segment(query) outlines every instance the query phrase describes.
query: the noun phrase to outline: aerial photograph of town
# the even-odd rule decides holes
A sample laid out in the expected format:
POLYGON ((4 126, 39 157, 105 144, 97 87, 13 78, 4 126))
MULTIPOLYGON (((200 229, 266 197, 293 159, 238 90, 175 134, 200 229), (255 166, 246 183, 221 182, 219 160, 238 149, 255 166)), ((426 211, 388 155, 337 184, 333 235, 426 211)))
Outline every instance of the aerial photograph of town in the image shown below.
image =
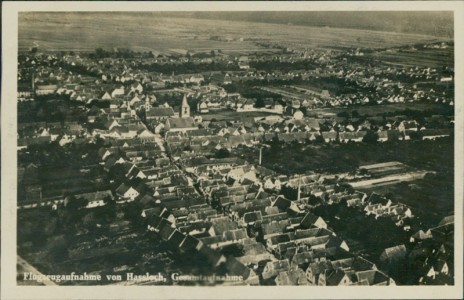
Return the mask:
POLYGON ((18 17, 17 95, 17 257, 16 283, 22 286, 162 286, 393 286, 454 285, 455 143, 455 64, 453 12, 441 11, 303 11, 299 12, 229 11, 147 12, 19 12, 18 17))

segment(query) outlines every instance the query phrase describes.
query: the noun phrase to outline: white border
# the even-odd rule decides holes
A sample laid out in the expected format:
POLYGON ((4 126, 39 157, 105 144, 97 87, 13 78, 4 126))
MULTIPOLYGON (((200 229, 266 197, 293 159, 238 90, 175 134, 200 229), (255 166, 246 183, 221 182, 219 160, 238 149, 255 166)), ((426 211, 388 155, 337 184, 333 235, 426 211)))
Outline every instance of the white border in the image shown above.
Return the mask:
POLYGON ((462 220, 463 204, 463 136, 464 55, 464 1, 444 1, 360 2, 333 1, 315 2, 247 2, 233 1, 230 2, 80 2, 2 2, 2 116, 1 120, 2 136, 2 180, 1 209, 2 215, 1 272, 1 299, 192 299, 280 299, 287 298, 296 299, 321 298, 344 299, 348 298, 359 299, 373 298, 388 299, 460 299, 463 295, 463 250, 463 224, 462 220), (17 182, 16 133, 16 95, 18 12, 29 11, 302 11, 300 10, 317 11, 433 11, 440 10, 454 11, 455 28, 455 114, 456 118, 455 159, 455 286, 373 287, 228 287, 134 287, 120 286, 104 287, 100 286, 84 287, 48 287, 16 286, 16 186, 17 182))

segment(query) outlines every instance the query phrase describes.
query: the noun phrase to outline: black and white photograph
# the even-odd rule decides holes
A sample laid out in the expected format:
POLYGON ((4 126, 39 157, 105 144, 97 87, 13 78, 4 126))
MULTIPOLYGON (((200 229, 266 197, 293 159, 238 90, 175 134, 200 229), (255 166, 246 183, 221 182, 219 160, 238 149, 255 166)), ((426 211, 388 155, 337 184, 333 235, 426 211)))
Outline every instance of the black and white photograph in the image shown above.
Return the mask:
MULTIPOLYGON (((462 288, 462 151, 462 93, 462 72, 458 75, 456 59, 463 46, 456 32, 462 21, 462 4, 425 9, 415 6, 361 10, 358 2, 352 10, 312 9, 309 2, 301 9, 268 10, 263 2, 253 9, 242 2, 241 10, 231 9, 234 4, 174 3, 164 10, 154 4, 144 9, 109 2, 93 10, 69 8, 32 9, 26 6, 15 10, 15 56, 6 57, 17 73, 3 73, 14 88, 8 99, 2 95, 2 284, 9 281, 17 288, 140 288, 166 288, 174 299, 178 288, 207 289, 217 297, 234 297, 234 294, 218 295, 221 288, 251 287, 286 288, 300 286, 299 297, 307 297, 301 285, 316 293, 316 286, 356 289, 364 298, 373 286, 383 286, 384 298, 403 286, 431 291, 435 288, 462 288), (3 246, 13 250, 7 260, 15 269, 5 272, 3 246), (5 245, 5 230, 11 231, 12 240, 5 245)), ((280 297, 293 297, 283 289, 280 297)))

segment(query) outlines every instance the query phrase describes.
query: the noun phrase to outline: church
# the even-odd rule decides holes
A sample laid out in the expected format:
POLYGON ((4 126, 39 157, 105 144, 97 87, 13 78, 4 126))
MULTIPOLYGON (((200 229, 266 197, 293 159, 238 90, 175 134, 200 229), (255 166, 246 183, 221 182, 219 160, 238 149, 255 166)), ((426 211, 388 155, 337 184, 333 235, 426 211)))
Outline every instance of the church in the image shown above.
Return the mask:
POLYGON ((183 98, 179 112, 179 118, 170 118, 166 121, 165 130, 172 132, 180 132, 178 131, 185 132, 191 130, 197 130, 198 128, 195 123, 193 118, 190 115, 190 107, 188 103, 187 96, 188 95, 184 94, 183 98))

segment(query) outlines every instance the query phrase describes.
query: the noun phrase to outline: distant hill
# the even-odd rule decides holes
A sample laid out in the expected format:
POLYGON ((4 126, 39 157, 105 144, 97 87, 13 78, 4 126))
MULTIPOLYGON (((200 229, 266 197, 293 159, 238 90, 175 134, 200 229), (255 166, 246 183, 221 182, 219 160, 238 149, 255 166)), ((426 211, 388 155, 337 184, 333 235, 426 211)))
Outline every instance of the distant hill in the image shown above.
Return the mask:
POLYGON ((391 47, 414 44, 447 41, 453 38, 452 14, 444 12, 414 12, 410 13, 400 12, 23 12, 18 16, 18 46, 21 51, 27 51, 33 47, 37 47, 42 50, 57 51, 91 51, 99 47, 106 49, 125 47, 138 51, 152 51, 169 55, 183 49, 198 51, 220 50, 233 52, 242 51, 258 51, 266 48, 253 42, 257 40, 268 41, 283 45, 301 47, 338 49, 355 47, 368 48, 391 47), (241 37, 244 41, 230 41, 211 39, 218 35, 225 37, 241 37))
POLYGON ((440 37, 452 38, 454 34, 454 28, 453 13, 448 11, 426 12, 421 12, 417 11, 413 12, 395 11, 384 12, 360 11, 303 12, 257 12, 194 12, 172 13, 163 13, 163 16, 188 17, 192 18, 255 22, 286 24, 309 26, 334 27, 395 32, 402 33, 420 34, 429 35, 440 37))

